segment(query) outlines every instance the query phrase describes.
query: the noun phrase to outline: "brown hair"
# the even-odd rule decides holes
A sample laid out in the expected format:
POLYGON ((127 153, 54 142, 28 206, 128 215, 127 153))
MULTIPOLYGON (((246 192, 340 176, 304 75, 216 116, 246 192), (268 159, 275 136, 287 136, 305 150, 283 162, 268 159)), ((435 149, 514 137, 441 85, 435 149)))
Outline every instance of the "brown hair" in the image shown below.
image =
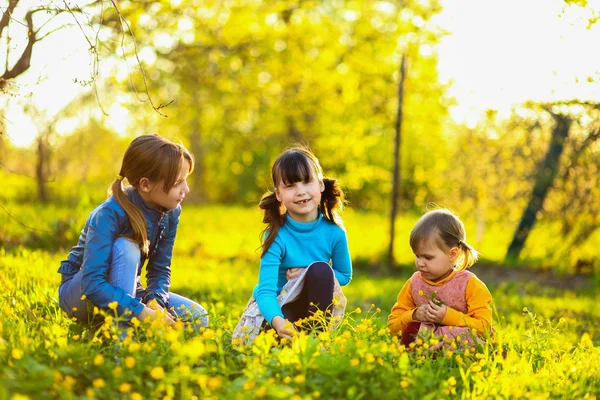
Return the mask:
POLYGON ((344 193, 336 179, 323 178, 323 172, 318 160, 309 149, 302 147, 293 147, 283 152, 273 164, 271 173, 274 190, 264 194, 258 207, 264 211, 263 223, 268 224, 261 234, 262 239, 266 236, 262 246, 262 255, 265 254, 277 236, 278 231, 285 221, 284 205, 277 200, 275 191, 281 181, 286 184, 301 182, 309 182, 314 171, 318 180, 322 181, 324 185, 319 208, 324 217, 331 222, 343 227, 343 223, 339 214, 343 208, 345 200, 344 193))
POLYGON ((460 254, 456 261, 455 270, 463 270, 471 266, 477 261, 479 254, 473 247, 466 242, 466 234, 463 222, 451 211, 447 209, 437 209, 428 212, 422 216, 413 228, 410 234, 410 246, 414 251, 422 244, 428 240, 434 239, 439 248, 447 251, 455 247, 459 249, 460 254))
POLYGON ((119 175, 123 178, 118 178, 112 183, 111 190, 113 196, 125 211, 133 230, 132 239, 139 244, 144 254, 148 255, 149 242, 147 236, 147 229, 145 219, 141 210, 126 197, 121 179, 126 178, 131 186, 138 188, 141 178, 146 178, 151 182, 164 182, 163 189, 166 194, 175 184, 181 171, 184 159, 189 162, 189 173, 193 171, 194 159, 191 153, 181 144, 174 143, 156 134, 138 136, 132 141, 125 153, 119 175))

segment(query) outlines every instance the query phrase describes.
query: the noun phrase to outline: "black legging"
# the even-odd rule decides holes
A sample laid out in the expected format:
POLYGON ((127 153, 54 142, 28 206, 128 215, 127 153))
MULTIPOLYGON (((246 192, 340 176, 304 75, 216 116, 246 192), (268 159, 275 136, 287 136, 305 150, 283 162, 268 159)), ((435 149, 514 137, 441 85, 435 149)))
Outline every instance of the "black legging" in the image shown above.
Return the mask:
MULTIPOLYGON (((302 290, 297 299, 290 303, 283 305, 282 309, 285 319, 293 323, 298 320, 311 316, 318 310, 327 311, 330 315, 330 308, 333 300, 334 276, 332 269, 327 262, 314 262, 310 267, 306 273, 302 290)), ((262 327, 267 330, 269 327, 265 320, 262 327)))
POLYGON ((306 273, 303 288, 297 299, 291 303, 285 304, 282 308, 283 315, 288 321, 293 322, 311 316, 319 309, 323 311, 329 310, 333 300, 334 278, 333 272, 329 264, 322 262, 317 262, 312 264, 306 273))

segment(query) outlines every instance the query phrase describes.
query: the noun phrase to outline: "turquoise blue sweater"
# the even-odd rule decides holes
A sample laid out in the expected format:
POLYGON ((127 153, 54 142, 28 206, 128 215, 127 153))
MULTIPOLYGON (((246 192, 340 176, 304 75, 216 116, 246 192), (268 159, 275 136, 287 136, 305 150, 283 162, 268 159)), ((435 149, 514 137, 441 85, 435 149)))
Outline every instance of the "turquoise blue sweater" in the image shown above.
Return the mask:
POLYGON ((277 298, 286 282, 286 270, 295 267, 306 267, 312 263, 318 261, 331 262, 336 278, 341 286, 348 284, 352 278, 352 267, 346 234, 340 227, 325 219, 320 212, 318 218, 314 221, 307 223, 297 222, 286 214, 286 222, 279 230, 276 238, 269 248, 267 252, 261 259, 258 283, 253 293, 262 314, 270 324, 275 316, 284 317, 281 308, 278 303, 277 298))

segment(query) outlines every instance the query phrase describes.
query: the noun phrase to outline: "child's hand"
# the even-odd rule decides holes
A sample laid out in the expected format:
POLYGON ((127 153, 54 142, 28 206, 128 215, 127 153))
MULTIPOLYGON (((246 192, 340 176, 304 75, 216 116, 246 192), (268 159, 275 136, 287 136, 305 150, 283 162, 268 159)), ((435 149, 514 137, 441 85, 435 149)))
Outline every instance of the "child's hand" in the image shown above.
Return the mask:
POLYGON ((428 304, 423 304, 417 308, 413 313, 413 318, 415 321, 422 322, 428 322, 427 312, 428 308, 428 304))
POLYGON ((296 268, 291 268, 287 269, 286 274, 287 281, 292 279, 300 276, 302 272, 305 268, 301 267, 294 267, 296 268))
POLYGON ((447 308, 445 305, 437 305, 432 299, 425 305, 427 306, 426 313, 426 317, 429 322, 441 323, 446 314, 447 308))
POLYGON ((141 321, 145 320, 146 318, 150 318, 151 321, 161 316, 164 321, 170 326, 174 325, 175 323, 174 319, 167 313, 162 310, 160 311, 155 310, 149 307, 145 306, 138 316, 141 321))
POLYGON ((285 338, 291 340, 293 336, 295 336, 296 332, 291 323, 286 319, 282 318, 279 316, 275 316, 272 321, 272 325, 275 330, 280 337, 285 338))

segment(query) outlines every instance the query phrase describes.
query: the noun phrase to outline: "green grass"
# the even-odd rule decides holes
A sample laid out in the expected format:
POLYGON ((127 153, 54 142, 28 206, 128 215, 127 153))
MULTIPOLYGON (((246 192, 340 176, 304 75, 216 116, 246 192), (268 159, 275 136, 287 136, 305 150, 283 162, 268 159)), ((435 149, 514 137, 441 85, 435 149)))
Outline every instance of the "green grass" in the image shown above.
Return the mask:
MULTIPOLYGON (((67 250, 57 248, 72 246, 90 208, 19 206, 9 203, 10 213, 27 224, 53 233, 33 232, 11 222, 0 212, 1 235, 5 243, 0 255, 0 398, 107 398, 212 398, 219 399, 278 398, 347 398, 354 399, 389 398, 593 398, 600 394, 600 313, 597 286, 575 291, 540 286, 536 281, 487 282, 495 299, 497 344, 434 359, 422 348, 407 354, 384 329, 387 316, 401 286, 412 272, 404 268, 392 277, 373 276, 364 268, 356 269, 353 281, 343 290, 349 301, 345 323, 329 336, 302 336, 289 345, 277 345, 270 336, 261 337, 253 348, 241 352, 231 348, 230 336, 258 278, 258 235, 261 229, 260 214, 252 209, 233 207, 185 208, 174 254, 172 290, 206 305, 211 314, 211 327, 201 332, 175 331, 161 327, 143 326, 138 329, 139 346, 127 342, 115 347, 111 323, 95 334, 70 320, 58 307, 56 297, 60 278, 56 271, 67 250)), ((387 224, 383 215, 348 212, 345 219, 353 257, 368 265, 377 265, 386 246, 387 224)), ((404 264, 412 263, 406 236, 416 217, 404 216, 399 219, 397 259, 404 264)), ((505 240, 485 237, 481 247, 493 255, 494 243, 505 240)), ((503 229, 489 229, 501 236, 503 229)))

